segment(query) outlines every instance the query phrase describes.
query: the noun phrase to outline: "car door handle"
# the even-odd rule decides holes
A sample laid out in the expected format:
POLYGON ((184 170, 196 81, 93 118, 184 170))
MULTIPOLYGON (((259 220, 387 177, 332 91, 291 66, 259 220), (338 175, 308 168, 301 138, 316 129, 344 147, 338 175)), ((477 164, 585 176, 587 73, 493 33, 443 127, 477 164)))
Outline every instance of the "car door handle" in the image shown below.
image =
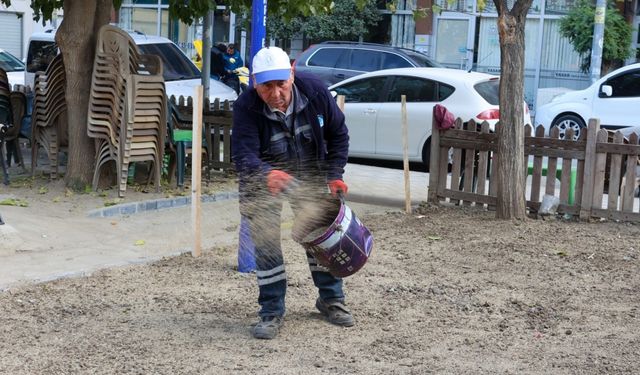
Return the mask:
POLYGON ((343 74, 335 74, 335 77, 338 78, 345 78, 345 75, 343 74))
POLYGON ((364 110, 364 113, 367 114, 373 114, 377 113, 377 110, 373 109, 368 109, 364 110))

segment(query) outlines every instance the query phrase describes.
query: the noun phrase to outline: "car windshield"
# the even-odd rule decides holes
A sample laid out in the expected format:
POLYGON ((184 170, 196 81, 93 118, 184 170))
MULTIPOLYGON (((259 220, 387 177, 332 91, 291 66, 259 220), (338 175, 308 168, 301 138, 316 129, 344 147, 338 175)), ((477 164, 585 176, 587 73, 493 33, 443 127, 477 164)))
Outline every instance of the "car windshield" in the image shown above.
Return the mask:
POLYGON ((494 105, 499 105, 499 78, 495 78, 487 81, 481 82, 474 85, 474 88, 482 98, 486 100, 489 104, 494 105))
POLYGON ((24 64, 18 59, 9 53, 5 51, 0 51, 0 67, 7 72, 20 71, 24 71, 24 64))
POLYGON ((176 45, 169 43, 156 43, 152 44, 141 44, 137 46, 143 54, 150 54, 159 56, 163 63, 163 74, 165 81, 171 81, 193 79, 198 79, 201 77, 200 72, 197 68, 179 49, 176 45))
POLYGON ((420 53, 412 51, 405 51, 406 54, 420 67, 434 67, 443 68, 444 66, 430 59, 426 56, 420 53))
POLYGON ((34 73, 40 71, 45 71, 51 61, 54 59, 58 52, 57 43, 50 41, 40 41, 34 40, 30 42, 27 57, 27 63, 26 70, 30 73, 34 73))

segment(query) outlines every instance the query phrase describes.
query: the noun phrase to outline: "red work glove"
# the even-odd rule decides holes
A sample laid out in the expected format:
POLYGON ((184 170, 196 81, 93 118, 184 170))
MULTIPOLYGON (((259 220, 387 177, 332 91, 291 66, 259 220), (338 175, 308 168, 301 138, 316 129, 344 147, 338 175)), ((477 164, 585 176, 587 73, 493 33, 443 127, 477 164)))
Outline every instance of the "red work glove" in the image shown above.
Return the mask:
POLYGON ((338 193, 339 192, 340 192, 344 195, 346 195, 348 191, 348 188, 346 184, 342 180, 336 179, 337 180, 332 180, 327 183, 331 192, 332 196, 337 197, 338 193))
POLYGON ((293 177, 287 173, 280 170, 271 170, 267 176, 267 186, 271 194, 275 196, 282 192, 291 182, 293 179, 293 177))

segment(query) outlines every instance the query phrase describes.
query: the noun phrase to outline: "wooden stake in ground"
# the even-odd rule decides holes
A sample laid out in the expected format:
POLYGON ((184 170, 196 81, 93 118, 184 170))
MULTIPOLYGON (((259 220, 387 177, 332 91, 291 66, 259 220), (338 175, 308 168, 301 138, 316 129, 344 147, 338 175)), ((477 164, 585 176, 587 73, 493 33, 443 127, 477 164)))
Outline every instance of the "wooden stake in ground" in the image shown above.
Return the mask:
POLYGON ((343 95, 338 95, 336 99, 337 100, 337 104, 341 111, 344 112, 345 96, 343 95))
POLYGON ((408 157, 408 125, 407 118, 406 99, 406 95, 401 95, 402 126, 403 152, 404 185, 405 189, 405 208, 407 215, 412 213, 411 203, 410 186, 410 173, 408 157))
POLYGON ((194 240, 192 256, 197 257, 201 256, 201 169, 202 135, 203 92, 203 85, 197 85, 194 91, 192 127, 192 177, 191 188, 192 192, 191 196, 192 202, 191 208, 192 212, 193 240, 194 240))

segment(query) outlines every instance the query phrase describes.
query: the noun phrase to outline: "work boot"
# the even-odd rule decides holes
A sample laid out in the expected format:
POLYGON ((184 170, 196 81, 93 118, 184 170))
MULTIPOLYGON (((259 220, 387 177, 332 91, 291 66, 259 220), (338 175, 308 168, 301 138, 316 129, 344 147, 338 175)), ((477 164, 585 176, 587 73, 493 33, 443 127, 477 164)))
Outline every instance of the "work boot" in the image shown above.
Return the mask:
POLYGON ((316 301, 316 308, 325 316, 326 316, 329 322, 336 325, 346 327, 352 327, 355 323, 354 319, 351 313, 342 300, 328 300, 326 301, 319 298, 316 301))
POLYGON ((278 316, 264 316, 253 328, 252 333, 254 338, 261 339, 272 339, 276 337, 280 329, 284 323, 283 318, 278 316))

